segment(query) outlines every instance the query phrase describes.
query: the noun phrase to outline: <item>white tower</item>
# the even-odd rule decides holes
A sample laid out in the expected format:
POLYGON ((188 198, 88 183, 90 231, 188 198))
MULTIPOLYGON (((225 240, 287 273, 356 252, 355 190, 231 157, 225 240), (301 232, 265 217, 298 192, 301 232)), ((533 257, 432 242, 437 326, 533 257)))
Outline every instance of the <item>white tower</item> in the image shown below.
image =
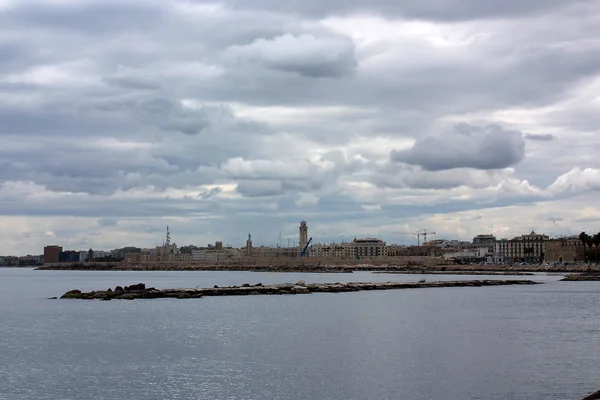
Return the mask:
POLYGON ((308 241, 308 229, 306 221, 301 221, 299 229, 299 245, 302 250, 306 245, 308 241))

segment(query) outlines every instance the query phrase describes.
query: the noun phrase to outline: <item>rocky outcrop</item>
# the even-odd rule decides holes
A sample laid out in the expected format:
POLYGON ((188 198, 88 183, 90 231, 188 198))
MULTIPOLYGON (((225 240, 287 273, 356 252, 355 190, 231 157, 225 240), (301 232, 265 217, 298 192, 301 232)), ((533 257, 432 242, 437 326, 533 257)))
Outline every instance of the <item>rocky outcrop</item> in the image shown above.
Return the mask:
POLYGON ((529 280, 473 280, 471 281, 443 281, 422 283, 412 282, 384 282, 312 283, 306 284, 303 280, 296 283, 285 283, 268 285, 258 284, 254 285, 246 284, 238 286, 204 288, 186 289, 181 288, 175 289, 166 289, 146 288, 144 284, 131 285, 124 288, 118 287, 114 290, 83 292, 79 290, 72 290, 64 294, 60 299, 99 299, 103 300, 120 299, 124 300, 162 298, 200 298, 204 296, 232 296, 302 294, 352 292, 366 290, 380 290, 455 287, 472 287, 518 285, 531 285, 539 283, 529 280))
POLYGON ((600 273, 584 273, 580 274, 570 274, 565 276, 561 281, 600 281, 600 273))
POLYGON ((598 391, 584 398, 583 400, 600 400, 600 391, 598 391))

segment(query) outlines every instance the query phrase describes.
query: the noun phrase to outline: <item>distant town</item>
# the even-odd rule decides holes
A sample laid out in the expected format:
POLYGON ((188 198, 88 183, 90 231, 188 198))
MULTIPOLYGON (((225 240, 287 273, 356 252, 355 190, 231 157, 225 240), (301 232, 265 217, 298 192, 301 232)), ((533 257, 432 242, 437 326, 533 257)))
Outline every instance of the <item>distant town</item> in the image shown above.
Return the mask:
POLYGON ((497 239, 494 235, 486 234, 476 235, 471 242, 466 241, 437 239, 427 241, 427 237, 435 233, 424 231, 415 232, 419 245, 404 245, 388 244, 379 238, 357 238, 349 242, 325 244, 315 244, 309 236, 307 221, 300 221, 297 246, 264 246, 254 247, 249 233, 245 246, 238 248, 223 245, 222 241, 216 241, 214 245, 202 246, 190 245, 179 247, 171 241, 171 233, 167 227, 163 245, 152 248, 125 247, 107 251, 94 249, 82 250, 67 250, 55 243, 45 246, 41 255, 13 256, 0 256, 0 265, 9 266, 35 266, 44 264, 118 262, 133 264, 140 263, 221 263, 257 259, 264 260, 302 258, 316 259, 326 261, 362 260, 366 263, 373 261, 383 262, 401 257, 411 257, 428 258, 446 264, 487 264, 500 265, 558 263, 585 263, 599 260, 600 232, 590 236, 584 232, 577 236, 554 238, 533 231, 511 239, 497 239), (419 242, 423 236, 423 243, 419 242))

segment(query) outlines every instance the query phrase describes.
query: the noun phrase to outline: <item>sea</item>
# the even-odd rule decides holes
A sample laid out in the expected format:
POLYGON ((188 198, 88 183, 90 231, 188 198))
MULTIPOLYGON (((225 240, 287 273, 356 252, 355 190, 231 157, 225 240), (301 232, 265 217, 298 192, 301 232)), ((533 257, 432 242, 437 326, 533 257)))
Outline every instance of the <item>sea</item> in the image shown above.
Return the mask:
MULTIPOLYGON (((546 284, 530 286, 441 288, 277 296, 221 297, 122 301, 50 300, 71 289, 96 290, 141 282, 160 288, 225 286, 246 283, 377 281, 418 281, 422 276, 360 272, 345 274, 327 274, 194 271, 179 272, 163 271, 38 271, 27 268, 0 268, 0 400, 220 399, 304 399, 359 400, 370 399, 438 400, 579 400, 600 387, 600 282, 558 282, 562 275, 540 274, 514 279, 532 279, 546 284)), ((512 279, 508 276, 425 275, 426 280, 512 279)))

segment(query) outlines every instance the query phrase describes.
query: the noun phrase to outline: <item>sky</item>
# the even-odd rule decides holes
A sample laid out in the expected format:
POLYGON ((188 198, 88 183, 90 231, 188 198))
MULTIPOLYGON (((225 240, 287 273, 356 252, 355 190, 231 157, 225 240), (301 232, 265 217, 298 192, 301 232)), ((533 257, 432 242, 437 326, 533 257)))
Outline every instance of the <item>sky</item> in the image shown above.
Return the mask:
POLYGON ((56 244, 68 249, 109 249, 126 246, 151 247, 161 245, 168 225, 177 245, 206 245, 217 240, 240 247, 251 233, 254 245, 295 245, 300 220, 306 220, 314 243, 342 242, 359 237, 378 237, 389 243, 416 244, 416 230, 435 232, 438 239, 469 240, 479 233, 511 238, 532 231, 558 236, 600 229, 600 0, 405 0, 397 3, 386 0, 226 0, 214 2, 194 0, 0 0, 0 254, 41 254, 44 245, 56 244))

